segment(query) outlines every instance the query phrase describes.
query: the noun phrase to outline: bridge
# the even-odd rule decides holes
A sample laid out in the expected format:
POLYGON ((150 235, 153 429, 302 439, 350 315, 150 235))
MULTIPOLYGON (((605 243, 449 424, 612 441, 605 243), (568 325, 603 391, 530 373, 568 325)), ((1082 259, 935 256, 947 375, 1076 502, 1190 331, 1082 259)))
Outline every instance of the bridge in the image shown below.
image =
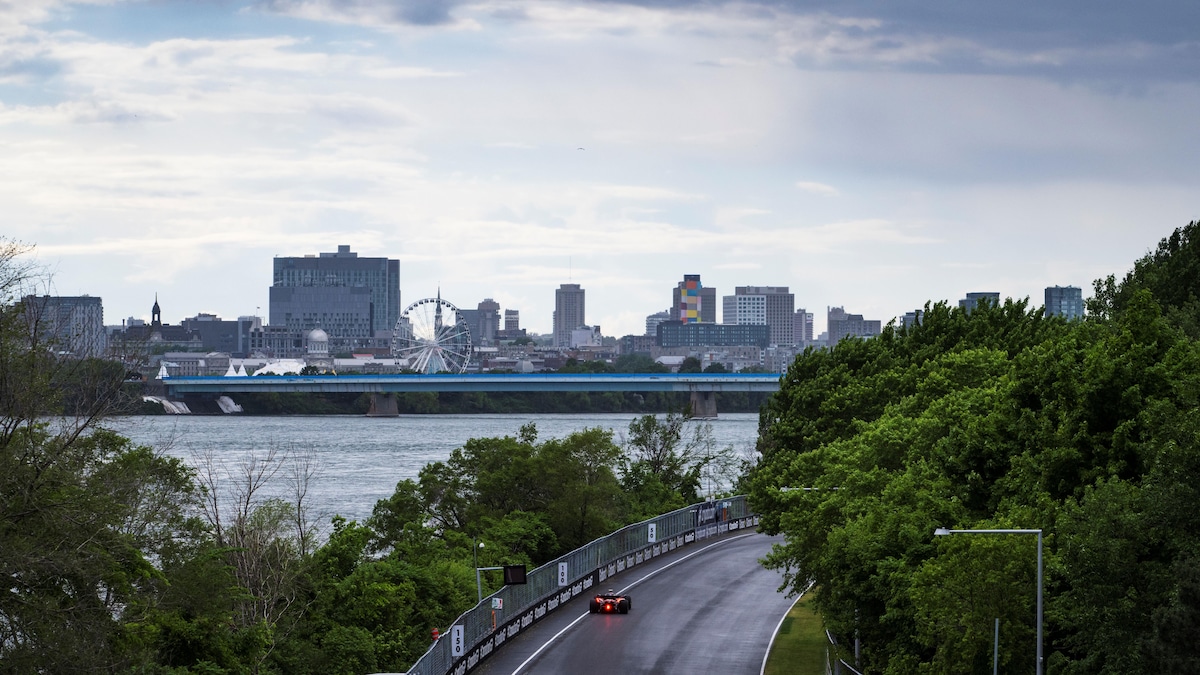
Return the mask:
POLYGON ((186 394, 224 395, 249 392, 372 393, 371 415, 395 415, 398 409, 395 399, 388 394, 407 392, 684 392, 690 393, 693 414, 698 417, 716 417, 715 394, 719 392, 774 392, 779 390, 780 375, 775 373, 698 373, 694 374, 515 374, 433 375, 399 374, 376 375, 354 374, 340 375, 221 377, 164 377, 162 382, 171 397, 178 398, 186 394))

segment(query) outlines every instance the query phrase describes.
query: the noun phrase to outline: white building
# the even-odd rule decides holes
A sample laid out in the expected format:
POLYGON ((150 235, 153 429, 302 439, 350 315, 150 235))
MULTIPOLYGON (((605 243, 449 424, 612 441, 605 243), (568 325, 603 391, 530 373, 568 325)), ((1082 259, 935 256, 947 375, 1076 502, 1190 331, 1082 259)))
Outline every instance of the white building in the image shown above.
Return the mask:
POLYGON ((745 286, 735 288, 735 294, 731 296, 723 296, 723 323, 741 325, 766 325, 770 327, 770 345, 795 345, 794 308, 794 296, 787 287, 771 287, 745 286))

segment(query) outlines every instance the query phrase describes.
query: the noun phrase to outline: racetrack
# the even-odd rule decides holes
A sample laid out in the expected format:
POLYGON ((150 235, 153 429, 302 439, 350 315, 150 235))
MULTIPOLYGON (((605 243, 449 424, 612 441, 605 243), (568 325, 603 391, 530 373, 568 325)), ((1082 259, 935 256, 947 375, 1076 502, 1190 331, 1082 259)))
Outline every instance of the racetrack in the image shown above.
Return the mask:
POLYGON ((754 533, 728 536, 655 559, 611 580, 610 587, 631 596, 631 612, 626 615, 589 615, 586 594, 513 639, 472 672, 490 675, 579 673, 710 673, 758 675, 776 625, 795 601, 776 591, 782 579, 778 572, 765 570, 757 562, 777 539, 754 533))

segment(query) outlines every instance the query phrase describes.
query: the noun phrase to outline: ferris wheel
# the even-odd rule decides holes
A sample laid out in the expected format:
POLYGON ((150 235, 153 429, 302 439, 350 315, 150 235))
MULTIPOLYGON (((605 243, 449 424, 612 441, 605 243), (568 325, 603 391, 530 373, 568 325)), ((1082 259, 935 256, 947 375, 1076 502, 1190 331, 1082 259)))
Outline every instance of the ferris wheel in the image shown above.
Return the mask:
POLYGON ((465 372, 472 350, 470 331, 459 311, 454 305, 440 298, 440 292, 437 297, 423 299, 409 305, 398 321, 393 332, 392 352, 395 357, 408 359, 410 368, 422 374, 432 374, 444 372, 455 373, 465 372))

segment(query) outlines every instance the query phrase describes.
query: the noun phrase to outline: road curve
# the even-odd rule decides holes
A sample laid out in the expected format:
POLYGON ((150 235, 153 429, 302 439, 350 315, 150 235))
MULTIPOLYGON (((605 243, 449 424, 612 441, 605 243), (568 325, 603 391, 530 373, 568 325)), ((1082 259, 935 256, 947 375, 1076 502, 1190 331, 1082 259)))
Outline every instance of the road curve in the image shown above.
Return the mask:
POLYGON ((778 539, 755 533, 731 536, 685 549, 611 579, 611 587, 631 596, 632 609, 628 615, 588 615, 585 595, 513 639, 472 672, 490 675, 513 675, 612 673, 710 673, 758 675, 776 626, 795 600, 777 591, 782 575, 765 569, 757 562, 778 539))

